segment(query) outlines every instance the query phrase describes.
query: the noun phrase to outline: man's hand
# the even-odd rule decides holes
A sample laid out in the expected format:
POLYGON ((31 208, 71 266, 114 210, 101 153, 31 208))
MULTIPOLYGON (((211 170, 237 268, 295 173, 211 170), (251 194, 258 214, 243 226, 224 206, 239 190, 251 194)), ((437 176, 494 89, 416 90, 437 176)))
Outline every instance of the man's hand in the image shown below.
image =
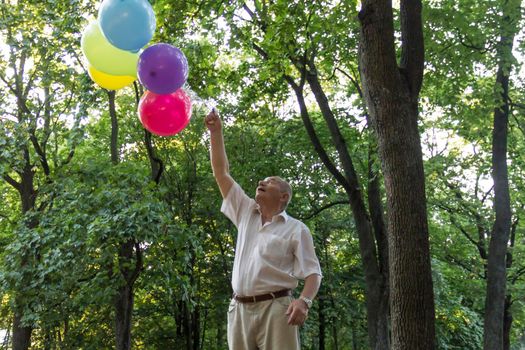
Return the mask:
POLYGON ((205 117, 205 124, 211 133, 212 132, 220 131, 221 129, 221 121, 219 117, 218 113, 214 107, 211 112, 205 117))
POLYGON ((287 310, 286 315, 288 315, 288 324, 291 325, 299 325, 299 326, 303 325, 307 317, 308 313, 308 308, 306 304, 303 300, 299 299, 294 299, 290 304, 287 310))

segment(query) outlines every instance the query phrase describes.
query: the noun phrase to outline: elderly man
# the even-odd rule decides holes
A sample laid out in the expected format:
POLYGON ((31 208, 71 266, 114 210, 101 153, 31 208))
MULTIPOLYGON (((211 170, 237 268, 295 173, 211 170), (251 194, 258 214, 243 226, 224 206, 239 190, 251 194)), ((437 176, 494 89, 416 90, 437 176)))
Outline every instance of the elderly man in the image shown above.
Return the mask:
POLYGON ((319 288, 321 279, 321 270, 314 249, 312 237, 307 227, 301 222, 287 215, 285 210, 292 196, 291 186, 280 177, 274 176, 266 178, 258 183, 254 199, 250 198, 233 179, 229 172, 229 165, 224 145, 221 120, 214 108, 205 118, 205 123, 210 132, 211 144, 211 162, 214 175, 223 198, 221 210, 237 227, 238 233, 232 278, 233 297, 230 303, 228 313, 228 340, 229 348, 235 350, 287 350, 300 349, 298 326, 303 325, 319 288), (298 279, 305 279, 304 287, 298 299, 292 299, 292 290, 298 286, 298 279))

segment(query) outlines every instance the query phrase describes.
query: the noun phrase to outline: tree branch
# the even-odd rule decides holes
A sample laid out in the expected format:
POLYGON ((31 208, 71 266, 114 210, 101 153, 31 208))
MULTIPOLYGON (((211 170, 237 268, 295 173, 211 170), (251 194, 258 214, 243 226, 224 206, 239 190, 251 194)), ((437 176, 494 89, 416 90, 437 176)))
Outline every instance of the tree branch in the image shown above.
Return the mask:
POLYGON ((7 174, 3 174, 5 175, 2 175, 2 178, 14 188, 18 191, 20 192, 21 190, 21 183, 18 182, 8 175, 7 174))
POLYGON ((141 271, 143 266, 142 251, 139 242, 135 242, 134 245, 136 254, 135 267, 132 273, 128 282, 130 286, 132 286, 138 277, 141 271))
POLYGON ((476 241, 461 224, 457 222, 453 215, 454 215, 454 210, 451 208, 439 202, 436 206, 446 211, 449 215, 451 223, 467 238, 467 240, 471 242, 478 250, 481 258, 487 259, 487 253, 484 245, 480 239, 480 241, 476 241))
POLYGON ((304 78, 302 78, 301 85, 297 85, 293 79, 293 78, 287 75, 283 75, 286 81, 287 81, 294 91, 300 108, 300 114, 306 130, 314 149, 327 169, 334 177, 340 185, 344 187, 347 192, 351 191, 350 185, 347 180, 340 171, 339 171, 331 160, 321 143, 316 133, 304 100, 303 92, 304 78))
POLYGON ((346 141, 341 132, 339 126, 331 108, 327 97, 319 81, 317 71, 313 62, 309 61, 309 71, 305 72, 306 78, 311 88, 322 115, 327 125, 330 132, 332 142, 336 150, 343 168, 346 181, 348 185, 345 188, 353 201, 364 207, 362 200, 361 190, 353 162, 352 158, 349 153, 346 141))
POLYGON ((146 148, 152 171, 152 178, 157 185, 160 181, 161 177, 164 170, 164 165, 162 160, 156 156, 156 153, 152 141, 152 134, 148 130, 144 129, 144 141, 146 148))
POLYGON ((358 81, 348 73, 343 70, 339 68, 336 68, 336 70, 340 72, 344 75, 349 79, 356 89, 360 98, 363 99, 363 93, 360 85, 358 81))
MULTIPOLYGON (((323 163, 329 171, 336 179, 341 186, 343 186, 348 193, 350 190, 349 184, 347 180, 339 171, 331 160, 321 143, 315 131, 315 129, 311 120, 309 114, 303 95, 306 76, 306 67, 303 65, 301 72, 301 79, 298 85, 293 78, 287 74, 283 74, 283 77, 294 91, 299 105, 301 117, 305 128, 315 150, 323 163)), ((261 47, 255 43, 252 43, 254 49, 258 52, 260 56, 267 60, 269 59, 269 55, 261 47)))
POLYGON ((486 276, 483 275, 476 271, 475 271, 469 266, 465 264, 451 255, 447 253, 446 257, 450 262, 455 264, 466 270, 471 273, 476 275, 478 278, 482 279, 486 279, 486 276))
POLYGON ((50 176, 50 169, 45 152, 44 151, 40 145, 37 138, 35 134, 35 130, 31 128, 30 133, 30 139, 36 152, 37 153, 44 172, 46 176, 50 176))
POLYGON ((472 43, 466 35, 464 35, 464 31, 456 27, 455 30, 456 37, 458 38, 461 45, 467 48, 472 50, 479 51, 479 53, 484 54, 489 50, 483 46, 476 45, 472 43))
POLYGON ((512 275, 514 276, 509 276, 509 279, 512 285, 514 285, 524 274, 525 276, 525 266, 517 270, 515 274, 512 275))
POLYGON ((348 204, 349 204, 349 200, 339 200, 327 204, 319 208, 314 209, 313 211, 309 213, 304 216, 297 216, 303 221, 308 220, 316 216, 321 213, 321 212, 330 208, 337 205, 348 204))

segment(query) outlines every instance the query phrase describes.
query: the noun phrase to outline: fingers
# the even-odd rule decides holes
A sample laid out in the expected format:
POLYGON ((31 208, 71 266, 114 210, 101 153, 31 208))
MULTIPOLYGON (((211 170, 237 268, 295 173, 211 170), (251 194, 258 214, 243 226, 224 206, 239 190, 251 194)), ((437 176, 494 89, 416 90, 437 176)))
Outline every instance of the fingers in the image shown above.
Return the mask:
POLYGON ((214 107, 208 114, 205 118, 205 124, 209 127, 211 127, 215 125, 215 124, 219 124, 220 122, 219 116, 217 111, 214 107))
POLYGON ((218 112, 215 108, 211 108, 213 109, 209 112, 208 116, 212 118, 216 118, 220 117, 218 116, 218 112))
POLYGON ((286 315, 290 315, 293 310, 293 303, 289 303, 291 304, 289 305, 285 314, 286 315))
POLYGON ((299 326, 303 325, 306 320, 308 312, 308 309, 305 310, 294 301, 289 305, 286 315, 289 315, 287 323, 290 325, 299 325, 299 326))
POLYGON ((208 114, 206 117, 207 118, 211 118, 215 119, 219 117, 217 110, 214 107, 208 114))
POLYGON ((307 318, 307 316, 299 313, 295 314, 292 313, 289 317, 288 320, 288 325, 295 325, 302 326, 305 322, 307 318))

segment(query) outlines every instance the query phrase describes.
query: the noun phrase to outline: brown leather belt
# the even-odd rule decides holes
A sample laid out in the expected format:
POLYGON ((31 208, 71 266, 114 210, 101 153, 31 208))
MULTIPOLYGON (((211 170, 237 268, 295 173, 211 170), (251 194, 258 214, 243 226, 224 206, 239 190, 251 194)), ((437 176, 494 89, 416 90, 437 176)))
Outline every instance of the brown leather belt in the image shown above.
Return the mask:
POLYGON ((241 296, 234 294, 233 297, 235 300, 241 303, 253 303, 282 297, 287 296, 291 296, 293 292, 289 289, 284 289, 286 290, 282 290, 271 293, 254 296, 241 296))

